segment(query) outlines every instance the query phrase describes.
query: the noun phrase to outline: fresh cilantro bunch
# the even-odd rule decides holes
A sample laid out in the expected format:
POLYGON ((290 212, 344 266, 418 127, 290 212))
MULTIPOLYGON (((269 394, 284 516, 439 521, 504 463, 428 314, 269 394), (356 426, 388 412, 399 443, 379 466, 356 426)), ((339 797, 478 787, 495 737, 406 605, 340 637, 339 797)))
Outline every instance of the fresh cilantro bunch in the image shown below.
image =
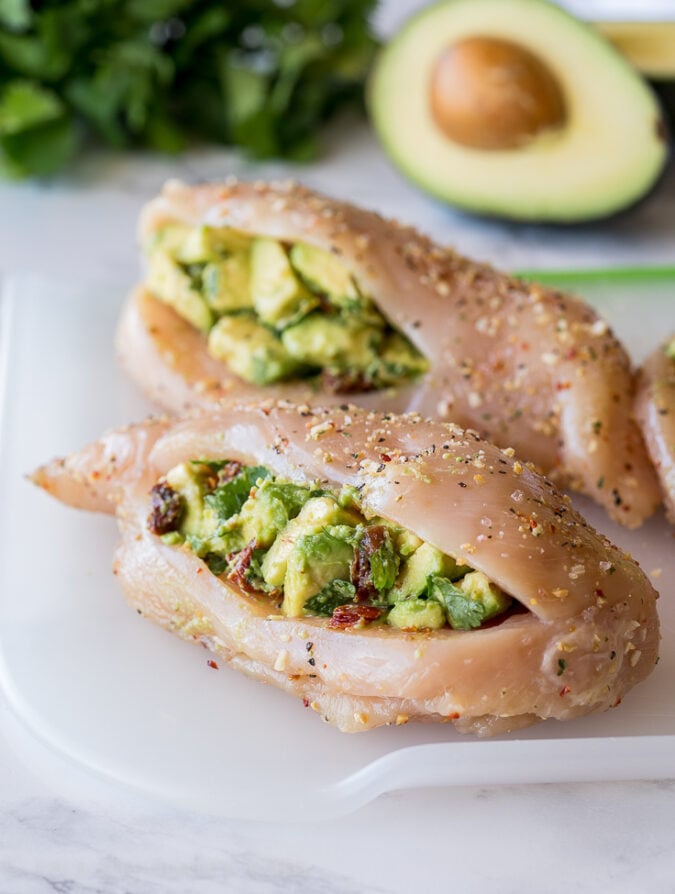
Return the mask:
POLYGON ((376 44, 368 21, 376 0, 244 0, 230 3, 199 0, 0 0, 0 171, 11 176, 49 175, 67 164, 90 132, 116 147, 141 146, 177 153, 193 138, 240 146, 254 157, 281 156, 305 161, 317 152, 317 128, 342 105, 361 102, 363 83, 376 44))

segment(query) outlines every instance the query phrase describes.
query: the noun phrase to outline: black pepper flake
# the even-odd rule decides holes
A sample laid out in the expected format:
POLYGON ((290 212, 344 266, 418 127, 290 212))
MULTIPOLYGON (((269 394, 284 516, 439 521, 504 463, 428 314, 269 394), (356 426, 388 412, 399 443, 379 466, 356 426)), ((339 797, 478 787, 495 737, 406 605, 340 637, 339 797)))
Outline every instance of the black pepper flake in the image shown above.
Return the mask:
POLYGON ((461 481, 457 483, 459 487, 465 488, 468 486, 466 482, 461 481))
POLYGON ((314 657, 310 657, 308 660, 308 664, 311 666, 315 666, 316 662, 314 657))
POLYGON ((565 659, 558 659, 558 665, 557 676, 561 676, 564 672, 566 668, 567 664, 565 659))
POLYGON ((306 647, 305 647, 308 652, 312 650, 314 645, 312 641, 308 641, 306 644, 306 647))

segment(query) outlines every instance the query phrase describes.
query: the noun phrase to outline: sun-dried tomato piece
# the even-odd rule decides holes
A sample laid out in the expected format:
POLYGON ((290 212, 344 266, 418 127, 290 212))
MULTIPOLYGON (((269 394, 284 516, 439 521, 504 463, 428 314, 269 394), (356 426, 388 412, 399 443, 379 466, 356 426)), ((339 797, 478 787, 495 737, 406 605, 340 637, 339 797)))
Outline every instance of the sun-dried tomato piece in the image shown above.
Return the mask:
POLYGON ((160 535, 175 531, 179 526, 184 507, 183 497, 164 481, 161 481, 150 490, 151 504, 151 511, 147 520, 148 527, 152 533, 160 535))
POLYGON ((322 383, 323 389, 329 393, 338 394, 352 394, 372 391, 376 387, 372 380, 360 372, 356 373, 342 372, 332 372, 325 369, 322 374, 322 383))
POLYGON ((217 485, 220 486, 227 483, 237 476, 241 471, 243 467, 241 463, 234 460, 229 460, 218 472, 218 476, 217 485))
POLYGON ((351 569, 351 576, 352 582, 356 588, 356 603, 366 603, 377 597, 377 590, 372 580, 371 557, 384 543, 386 536, 386 528, 381 525, 374 525, 366 528, 355 551, 351 569))
POLYGON ((327 625, 333 628, 345 628, 356 625, 360 620, 371 621, 378 619, 382 615, 382 610, 376 606, 357 604, 346 604, 335 608, 332 616, 327 625))
MULTIPOLYGON (((257 592, 247 578, 247 573, 250 566, 253 554, 256 547, 256 541, 254 537, 237 555, 233 556, 233 563, 231 568, 227 575, 228 579, 235 583, 243 589, 249 592, 257 592)), ((231 557, 228 556, 228 562, 231 557)))

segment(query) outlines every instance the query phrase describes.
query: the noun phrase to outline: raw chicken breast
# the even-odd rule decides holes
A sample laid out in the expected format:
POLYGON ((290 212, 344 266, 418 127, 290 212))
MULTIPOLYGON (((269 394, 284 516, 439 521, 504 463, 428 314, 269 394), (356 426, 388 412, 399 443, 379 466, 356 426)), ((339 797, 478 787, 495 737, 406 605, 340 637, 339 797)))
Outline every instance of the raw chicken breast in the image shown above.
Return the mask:
POLYGON ((415 719, 453 722, 460 731, 486 735, 515 729, 548 718, 566 719, 613 706, 655 667, 659 637, 655 591, 636 562, 592 529, 549 481, 470 431, 413 416, 378 415, 351 406, 321 410, 271 403, 225 408, 181 421, 151 421, 110 433, 74 456, 49 463, 36 471, 32 479, 62 501, 78 507, 116 512, 122 535, 114 570, 131 605, 172 632, 205 645, 241 671, 293 693, 342 730, 353 731, 415 719), (406 631, 382 625, 333 629, 325 617, 281 617, 264 594, 253 594, 214 574, 190 549, 169 545, 148 529, 151 487, 173 467, 196 457, 265 465, 274 474, 297 483, 316 482, 338 489, 345 484, 358 488, 363 513, 388 519, 482 572, 519 603, 521 608, 475 630, 406 631))
POLYGON ((675 525, 675 334, 654 352, 645 362, 638 375, 638 387, 636 401, 636 415, 641 426, 649 454, 660 478, 664 503, 669 520, 675 525))
MULTIPOLYGON (((242 234, 265 235, 289 244, 301 241, 329 251, 343 263, 386 318, 430 363, 430 371, 418 381, 394 388, 350 395, 349 399, 365 407, 394 412, 415 411, 470 427, 500 446, 513 446, 522 458, 532 461, 559 484, 589 494, 616 520, 633 528, 654 512, 660 501, 658 483, 633 416, 634 387, 629 358, 606 324, 590 307, 571 295, 520 281, 435 244, 412 229, 346 203, 333 201, 294 184, 229 182, 191 187, 171 181, 142 214, 140 230, 144 243, 167 224, 232 228, 242 234)), ((243 381, 207 352, 206 337, 142 285, 132 293, 119 326, 117 345, 122 364, 152 399, 173 412, 213 405, 224 398, 255 399, 283 397, 297 402, 317 400, 324 404, 343 402, 344 396, 329 394, 298 378, 285 384, 258 386, 243 381)))

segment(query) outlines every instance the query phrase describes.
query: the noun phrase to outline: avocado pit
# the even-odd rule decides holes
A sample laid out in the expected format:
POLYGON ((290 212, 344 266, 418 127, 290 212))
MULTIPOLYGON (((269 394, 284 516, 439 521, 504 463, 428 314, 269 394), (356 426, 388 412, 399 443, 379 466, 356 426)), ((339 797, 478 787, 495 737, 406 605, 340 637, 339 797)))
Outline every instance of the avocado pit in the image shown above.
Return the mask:
POLYGON ((505 150, 521 148, 546 131, 560 129, 566 122, 565 99, 558 80, 545 63, 526 48, 510 41, 486 36, 476 36, 463 39, 446 47, 439 55, 433 67, 429 87, 429 98, 433 120, 449 139, 469 148, 488 150, 505 150))

